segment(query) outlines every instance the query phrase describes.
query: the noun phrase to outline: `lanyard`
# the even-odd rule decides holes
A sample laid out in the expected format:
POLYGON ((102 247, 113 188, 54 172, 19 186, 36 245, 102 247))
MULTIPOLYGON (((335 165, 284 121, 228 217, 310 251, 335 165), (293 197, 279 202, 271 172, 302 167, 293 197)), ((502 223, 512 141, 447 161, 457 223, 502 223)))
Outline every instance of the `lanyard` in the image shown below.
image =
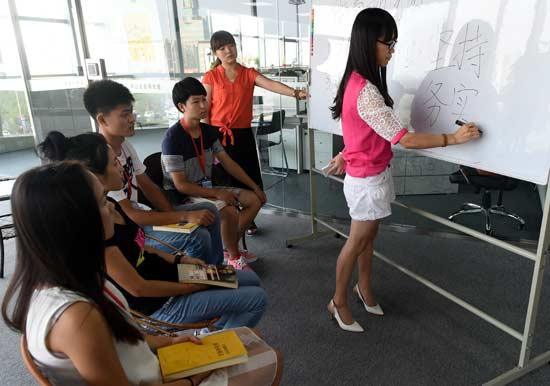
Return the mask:
POLYGON ((131 200, 132 192, 132 180, 133 175, 131 172, 130 168, 132 167, 128 161, 128 157, 127 157, 123 147, 121 147, 121 154, 124 159, 124 166, 122 167, 123 171, 123 177, 125 181, 127 190, 127 199, 131 200))
POLYGON ((191 139, 197 158, 198 158, 200 167, 203 173, 204 177, 206 177, 206 166, 204 146, 203 141, 202 130, 201 128, 199 132, 200 144, 200 152, 196 145, 195 140, 188 131, 184 123, 185 123, 183 116, 180 120, 180 123, 182 127, 184 132, 188 134, 191 139))

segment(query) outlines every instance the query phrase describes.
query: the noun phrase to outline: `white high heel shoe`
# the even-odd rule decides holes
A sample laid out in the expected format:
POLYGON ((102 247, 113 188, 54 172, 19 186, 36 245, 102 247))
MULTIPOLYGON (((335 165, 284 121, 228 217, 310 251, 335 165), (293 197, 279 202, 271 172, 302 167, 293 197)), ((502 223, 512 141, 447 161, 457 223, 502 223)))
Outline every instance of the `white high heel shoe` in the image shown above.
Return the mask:
POLYGON ((334 303, 332 299, 329 304, 332 308, 333 310, 333 314, 329 309, 329 318, 332 319, 336 319, 336 321, 339 327, 343 330, 351 332, 355 332, 359 333, 364 331, 360 324, 355 321, 354 320, 352 324, 346 324, 342 321, 338 312, 337 308, 334 303))
POLYGON ((375 315, 382 316, 385 314, 379 304, 377 304, 374 306, 368 306, 361 293, 359 289, 358 284, 356 284, 353 289, 353 291, 357 294, 358 298, 358 299, 363 305, 366 311, 370 313, 375 315))

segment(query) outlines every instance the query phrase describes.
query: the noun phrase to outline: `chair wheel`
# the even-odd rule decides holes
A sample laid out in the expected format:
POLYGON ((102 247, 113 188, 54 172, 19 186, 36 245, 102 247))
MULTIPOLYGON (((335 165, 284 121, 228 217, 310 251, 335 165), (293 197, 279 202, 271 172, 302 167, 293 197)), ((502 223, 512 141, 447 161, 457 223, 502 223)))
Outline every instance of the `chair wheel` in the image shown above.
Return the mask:
POLYGON ((336 239, 340 239, 341 237, 342 236, 338 233, 335 233, 334 236, 336 239))
POLYGON ((495 233, 493 229, 487 230, 486 228, 485 233, 490 236, 494 236, 495 234, 495 233))

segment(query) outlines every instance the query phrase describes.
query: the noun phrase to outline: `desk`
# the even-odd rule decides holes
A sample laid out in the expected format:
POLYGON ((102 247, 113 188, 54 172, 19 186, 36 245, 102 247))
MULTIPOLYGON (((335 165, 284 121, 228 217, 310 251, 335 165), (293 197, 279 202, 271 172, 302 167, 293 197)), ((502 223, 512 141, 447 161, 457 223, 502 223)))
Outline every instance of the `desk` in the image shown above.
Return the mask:
POLYGON ((10 199, 11 198, 11 194, 15 181, 15 179, 11 178, 4 178, 0 177, 0 201, 6 201, 10 199))
MULTIPOLYGON (((289 158, 289 169, 295 169, 298 175, 304 171, 303 153, 304 155, 303 139, 304 133, 302 126, 304 120, 307 120, 307 113, 301 112, 297 114, 295 109, 290 109, 282 108, 285 112, 285 120, 283 124, 283 131, 279 134, 272 135, 281 135, 286 149, 294 149, 295 159, 289 158), (293 135, 288 131, 294 129, 293 135)), ((282 110, 278 107, 262 105, 253 105, 253 119, 252 126, 258 125, 259 117, 263 115, 264 121, 270 122, 273 112, 282 110)), ((270 167, 283 168, 282 155, 278 146, 269 149, 269 163, 270 167)))
MULTIPOLYGON (((15 237, 15 231, 12 218, 10 213, 0 215, 0 278, 4 278, 4 261, 5 255, 4 244, 4 240, 15 237)), ((4 178, 0 177, 0 201, 6 201, 10 199, 15 179, 9 178, 4 178)))

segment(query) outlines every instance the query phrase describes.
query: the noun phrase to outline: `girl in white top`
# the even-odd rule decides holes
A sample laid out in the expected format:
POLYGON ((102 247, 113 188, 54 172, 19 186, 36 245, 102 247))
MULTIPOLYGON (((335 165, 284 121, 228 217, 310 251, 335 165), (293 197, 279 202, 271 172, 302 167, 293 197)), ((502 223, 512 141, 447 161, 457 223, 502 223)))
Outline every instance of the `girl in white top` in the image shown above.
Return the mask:
MULTIPOLYGON (((12 196, 13 219, 18 233, 16 270, 6 292, 2 305, 2 318, 12 328, 26 334, 29 351, 38 367, 53 385, 160 385, 161 379, 158 360, 153 353, 157 348, 189 340, 200 345, 200 339, 188 336, 168 337, 141 335, 131 317, 126 299, 112 284, 105 280, 104 240, 112 237, 114 230, 112 217, 113 205, 105 199, 103 184, 79 163, 65 162, 34 168, 21 175, 15 183, 12 196)), ((272 386, 279 385, 281 374, 281 356, 248 328, 235 329, 248 351, 249 357, 247 363, 211 372, 203 373, 169 383, 169 385, 202 386, 272 386)))
MULTIPOLYGON (((61 287, 48 287, 35 290, 31 300, 31 304, 27 315, 26 334, 28 349, 39 368, 52 384, 61 385, 87 385, 84 380, 69 358, 50 351, 44 343, 48 341, 48 335, 58 320, 68 308, 80 302, 93 306, 92 300, 75 292, 67 290, 61 287)), ((134 345, 124 342, 118 342, 113 339, 114 346, 119 360, 128 379, 131 384, 159 384, 161 379, 158 360, 143 340, 134 345)), ((114 285, 106 281, 105 286, 107 293, 122 304, 128 306, 123 296, 114 285)))
MULTIPOLYGON (((12 197, 13 219, 18 232, 16 269, 2 304, 2 317, 11 328, 27 334, 29 350, 37 364, 53 385, 157 385, 161 383, 158 362, 153 353, 157 348, 178 342, 191 341, 200 344, 199 338, 184 336, 175 338, 143 336, 128 316, 126 299, 109 283, 105 284, 104 240, 113 236, 114 228, 112 217, 113 205, 105 199, 104 187, 95 176, 78 163, 57 163, 31 169, 19 177, 14 186, 12 197)), ((211 374, 203 373, 170 383, 169 385, 196 386, 211 374)))

